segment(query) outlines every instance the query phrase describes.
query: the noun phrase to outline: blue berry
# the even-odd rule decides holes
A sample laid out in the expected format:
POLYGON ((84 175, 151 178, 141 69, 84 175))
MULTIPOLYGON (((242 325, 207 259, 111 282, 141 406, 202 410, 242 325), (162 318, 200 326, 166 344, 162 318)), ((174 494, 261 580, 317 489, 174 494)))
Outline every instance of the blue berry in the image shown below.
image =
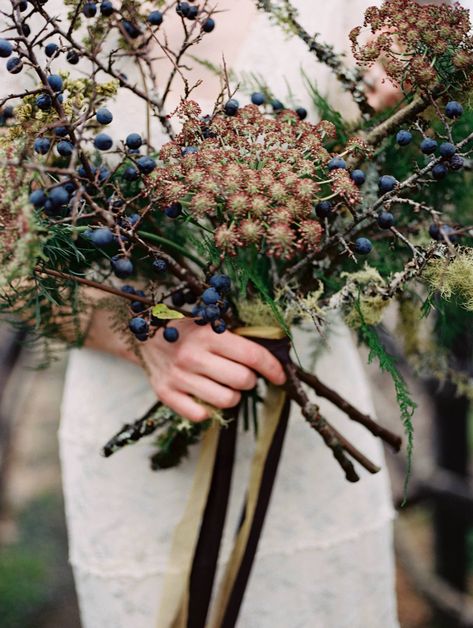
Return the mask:
POLYGON ((448 142, 445 142, 440 145, 439 150, 440 155, 445 158, 451 158, 456 152, 456 148, 452 143, 448 142))
POLYGON ((231 278, 224 274, 214 274, 209 280, 210 286, 219 292, 228 292, 231 288, 231 278))
POLYGON ((335 157, 330 160, 328 164, 328 170, 331 171, 335 169, 346 169, 347 167, 346 161, 344 159, 337 157, 335 157))
POLYGON ((48 199, 47 199, 52 207, 57 208, 61 207, 69 202, 69 195, 67 191, 64 187, 61 186, 54 188, 48 192, 48 199))
POLYGON ((140 317, 134 317, 129 321, 128 326, 132 333, 137 334, 143 335, 148 333, 149 326, 146 320, 140 317))
POLYGON ((77 186, 75 182, 71 180, 67 181, 66 180, 63 184, 64 189, 66 190, 70 197, 74 193, 77 188, 77 186))
POLYGON ((63 87, 63 82, 62 77, 56 74, 51 74, 47 79, 47 81, 49 85, 54 92, 58 92, 62 91, 63 87))
POLYGON ((67 136, 69 132, 67 128, 63 126, 59 126, 54 128, 54 134, 59 137, 63 137, 67 136))
POLYGON ((146 309, 146 305, 140 301, 133 301, 130 307, 133 312, 138 314, 142 312, 146 309))
POLYGON ((298 107, 295 111, 298 117, 301 121, 307 118, 308 113, 306 109, 302 107, 298 107))
POLYGON ((90 234, 89 239, 93 244, 99 247, 108 246, 112 244, 115 240, 114 235, 110 229, 106 227, 102 227, 97 229, 92 230, 90 234))
POLYGON ((191 154, 195 154, 198 153, 198 148, 195 146, 186 146, 181 149, 181 155, 184 157, 191 154))
POLYGON ((46 200, 46 195, 44 191, 39 189, 32 191, 29 196, 29 200, 32 205, 36 208, 39 208, 43 206, 46 200))
POLYGON ((101 14, 106 17, 107 17, 111 16, 114 12, 114 8, 112 2, 109 0, 103 0, 100 7, 101 14))
POLYGON ((199 317, 203 316, 205 309, 203 306, 198 304, 199 305, 196 305, 192 308, 191 313, 193 317, 199 317))
POLYGON ((139 169, 142 173, 146 174, 150 174, 156 167, 156 161, 152 158, 148 156, 142 156, 136 162, 139 169))
POLYGON ((61 156, 68 157, 72 155, 74 148, 73 144, 69 141, 65 140, 63 140, 58 143, 56 147, 58 152, 61 156))
POLYGON ((3 116, 5 120, 9 119, 14 117, 14 110, 13 106, 9 105, 8 105, 4 107, 3 112, 3 116))
POLYGON ((179 338, 179 332, 177 328, 168 326, 164 329, 163 334, 163 338, 168 342, 172 342, 170 343, 176 342, 179 338))
POLYGON ((130 285, 126 284, 121 287, 121 291, 128 294, 136 294, 136 291, 134 287, 130 285))
POLYGON ((122 20, 122 24, 126 32, 131 39, 135 39, 139 37, 141 33, 140 29, 134 24, 128 20, 122 20))
POLYGON ((351 178, 357 186, 359 186, 363 185, 366 180, 366 176, 364 172, 360 169, 355 169, 351 174, 351 178))
POLYGON ((453 242, 458 242, 458 237, 454 233, 455 230, 449 225, 439 225, 435 223, 432 223, 429 228, 429 235, 435 240, 439 241, 444 240, 446 236, 453 242))
POLYGON ((75 49, 71 49, 67 52, 66 56, 66 60, 72 65, 75 65, 79 63, 80 58, 78 54, 75 49))
POLYGON ((396 138, 396 142, 401 146, 406 146, 411 143, 411 142, 413 138, 412 133, 406 130, 401 130, 397 133, 396 138))
POLYGON ((455 154, 456 155, 453 155, 448 164, 451 169, 455 171, 461 170, 464 166, 465 162, 464 158, 459 155, 455 154))
POLYGON ((8 58, 12 53, 13 51, 13 47, 9 40, 4 39, 0 39, 0 57, 4 58, 8 58))
POLYGON ((55 43, 48 43, 45 47, 45 55, 49 58, 53 57, 53 56, 59 49, 58 45, 55 43))
POLYGON ((111 258, 111 266, 114 273, 117 277, 123 279, 131 276, 134 272, 134 267, 132 262, 127 258, 121 257, 117 255, 111 258))
POLYGON ((107 108, 103 107, 96 112, 96 119, 98 123, 103 125, 107 125, 111 123, 113 119, 113 115, 112 114, 107 108))
POLYGON ((191 6, 186 16, 188 20, 194 20, 197 18, 199 10, 198 7, 195 6, 191 6))
POLYGON ((215 288, 211 287, 210 287, 203 292, 202 297, 202 301, 207 305, 215 304, 219 301, 221 297, 219 293, 217 292, 215 288))
POLYGON ((438 181, 444 179, 448 173, 447 169, 445 165, 441 163, 435 165, 432 169, 432 175, 434 179, 438 181))
POLYGON ((185 298, 184 291, 180 290, 178 290, 171 295, 171 303, 177 307, 182 307, 185 303, 186 302, 185 298))
POLYGON ((111 137, 107 134, 103 133, 99 133, 94 140, 94 146, 99 150, 105 151, 110 149, 113 145, 113 141, 111 137))
POLYGON ((132 133, 127 136, 127 137, 125 141, 126 146, 130 149, 139 149, 143 143, 140 135, 136 133, 132 133))
POLYGON ((16 74, 20 73, 23 67, 23 63, 21 59, 18 57, 12 57, 8 59, 6 66, 7 71, 12 74, 16 74))
POLYGON ((184 291, 183 294, 185 301, 185 303, 189 304, 193 304, 197 302, 197 297, 193 291, 189 289, 184 291))
POLYGON ((40 95, 36 97, 36 105, 39 109, 44 110, 49 110, 52 105, 52 100, 49 94, 40 94, 40 95))
POLYGON ((202 30, 207 33, 209 33, 213 31, 215 27, 215 22, 212 18, 208 17, 209 18, 206 18, 202 24, 202 30))
POLYGON ((265 104, 266 100, 266 98, 264 94, 260 92, 255 92, 251 94, 251 100, 252 104, 259 106, 265 104))
POLYGON ((227 328, 226 322, 220 319, 217 320, 212 322, 211 326, 214 332, 218 334, 221 334, 225 332, 227 328))
POLYGON ((95 16, 97 11, 97 7, 95 3, 93 2, 86 2, 83 7, 82 11, 85 16, 89 18, 95 16))
POLYGON ((123 178, 128 181, 135 181, 140 178, 139 177, 140 175, 138 170, 132 166, 128 166, 123 172, 123 178))
POLYGON ((148 16, 147 20, 150 24, 154 26, 158 26, 162 24, 163 20, 163 16, 161 12, 157 10, 153 10, 148 16))
POLYGON ((280 100, 276 99, 272 99, 270 104, 274 112, 281 111, 286 107, 284 105, 280 100))
POLYGON ((448 118, 453 119, 458 118, 462 116, 464 111, 462 106, 459 102, 455 101, 450 101, 445 108, 445 113, 448 118))
POLYGON ((441 238, 439 225, 435 223, 432 223, 429 227, 429 234, 433 240, 440 240, 441 238))
POLYGON ((110 171, 106 166, 103 165, 99 167, 98 174, 98 179, 101 183, 105 181, 111 176, 111 172, 110 171))
POLYGON ((211 304, 206 307, 205 306, 205 310, 203 314, 203 318, 209 322, 211 322, 216 320, 221 317, 221 312, 219 307, 215 304, 211 304))
POLYGON ((21 33, 24 37, 28 37, 31 33, 31 29, 29 25, 24 21, 23 21, 20 26, 20 29, 21 33))
POLYGON ((170 205, 166 207, 164 211, 166 216, 170 218, 177 218, 182 212, 182 206, 179 202, 175 202, 170 205))
POLYGON ((154 260, 152 266, 154 270, 161 273, 166 271, 167 269, 167 264, 165 260, 159 258, 154 260))
POLYGON ((176 10, 177 14, 183 17, 187 17, 188 14, 191 8, 188 2, 178 2, 176 6, 176 10))
POLYGON ((51 141, 47 138, 40 137, 35 139, 33 147, 34 147, 34 151, 40 154, 47 154, 51 146, 51 141))
POLYGON ((394 225, 395 223, 395 219, 392 213, 385 211, 383 211, 379 213, 377 220, 379 227, 383 229, 388 229, 394 225))
POLYGON ((28 7, 28 3, 27 0, 19 0, 21 1, 17 5, 20 11, 20 12, 24 12, 28 7))
POLYGON ((224 108, 224 112, 229 116, 234 116, 238 113, 239 107, 239 103, 236 99, 232 98, 225 103, 224 108))
POLYGON ((420 145, 421 152, 427 155, 434 154, 437 149, 438 145, 437 141, 431 138, 424 138, 420 145))
POLYGON ((392 191, 398 185, 398 181, 394 177, 390 175, 383 175, 379 180, 378 184, 380 193, 386 193, 392 191))
POLYGON ((138 213, 134 213, 132 214, 124 217, 124 220, 131 226, 133 226, 138 223, 141 217, 138 213))
POLYGON ((356 239, 355 244, 355 252, 362 255, 366 255, 370 253, 372 249, 372 244, 370 240, 364 237, 360 237, 356 239))
POLYGON ((333 205, 331 201, 326 200, 318 203, 315 208, 316 214, 319 218, 324 218, 328 217, 331 213, 333 208, 333 205))

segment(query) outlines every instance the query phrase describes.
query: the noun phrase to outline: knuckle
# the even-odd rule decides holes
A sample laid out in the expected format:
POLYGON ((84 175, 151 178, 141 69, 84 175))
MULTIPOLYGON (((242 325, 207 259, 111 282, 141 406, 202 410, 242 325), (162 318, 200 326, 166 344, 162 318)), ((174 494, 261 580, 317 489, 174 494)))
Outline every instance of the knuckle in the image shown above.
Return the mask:
POLYGON ((218 407, 223 409, 226 408, 230 408, 234 406, 239 402, 241 398, 241 394, 237 391, 231 390, 232 389, 227 389, 224 394, 223 393, 220 399, 219 398, 219 403, 218 407))
POLYGON ((261 353, 258 347, 254 346, 255 347, 249 347, 246 353, 245 361, 247 365, 255 369, 261 361, 261 353))
POLYGON ((197 408, 190 414, 193 415, 188 417, 190 421, 195 422, 201 422, 208 418, 209 414, 207 410, 203 407, 199 407, 201 408, 197 408))
POLYGON ((237 387, 242 390, 250 390, 255 387, 257 381, 257 377, 253 372, 248 369, 242 376, 240 380, 240 385, 237 387))

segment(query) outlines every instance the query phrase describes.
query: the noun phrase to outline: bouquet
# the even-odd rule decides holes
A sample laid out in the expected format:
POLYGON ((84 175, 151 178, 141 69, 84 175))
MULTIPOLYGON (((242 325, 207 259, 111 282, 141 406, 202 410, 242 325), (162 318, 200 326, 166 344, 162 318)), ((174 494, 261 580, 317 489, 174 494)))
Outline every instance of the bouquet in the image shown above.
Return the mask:
MULTIPOLYGON (((4 13, 7 37, 0 40, 0 53, 10 74, 34 74, 33 86, 0 99, 3 132, 0 137, 0 253, 2 261, 0 311, 30 322, 38 337, 60 336, 66 307, 69 328, 84 306, 81 286, 97 287, 135 352, 156 332, 178 346, 177 318, 189 317, 219 334, 231 330, 264 345, 281 360, 288 379, 275 410, 274 439, 292 404, 298 404, 306 421, 321 436, 349 481, 358 481, 357 464, 374 474, 379 468, 332 426, 306 392, 311 388, 398 452, 402 440, 300 366, 290 354, 292 331, 299 324, 312 324, 315 336, 322 334, 335 313, 343 318, 392 377, 406 434, 409 462, 412 454, 414 403, 395 362, 378 338, 377 329, 389 304, 397 300, 405 311, 434 312, 439 299, 452 299, 467 312, 473 310, 473 261, 471 216, 447 197, 452 178, 471 184, 472 118, 467 96, 472 87, 473 43, 468 12, 458 5, 440 6, 390 0, 366 12, 364 26, 349 34, 359 67, 351 71, 333 50, 305 31, 291 2, 256 2, 278 25, 307 44, 308 52, 329 65, 359 106, 362 115, 357 125, 349 125, 313 91, 312 95, 326 115, 317 123, 309 122, 306 109, 285 107, 263 82, 252 88, 244 105, 225 67, 221 72, 222 88, 212 112, 204 112, 192 98, 193 87, 185 79, 184 53, 218 27, 218 17, 207 3, 165 2, 148 14, 133 0, 121 4, 71 1, 68 26, 47 11, 47 2, 14 0, 4 13), (128 90, 147 103, 149 124, 161 124, 170 141, 156 149, 138 130, 116 141, 106 130, 113 118, 113 99, 118 90, 128 90), (393 109, 377 115, 367 103, 362 71, 377 62, 403 94, 400 103, 393 109), (167 84, 157 84, 150 63, 149 43, 157 43, 173 63, 167 84), (163 30, 176 11, 183 26, 181 46, 172 51, 163 30), (165 102, 176 76, 184 77, 185 92, 177 110, 169 115, 165 102), (135 62, 143 84, 119 71, 122 52, 135 62), (106 45, 112 32, 120 34, 120 50, 106 45), (41 19, 39 30, 32 33, 27 20, 34 14, 41 19), (78 76, 64 64, 85 66, 78 76), (393 171, 385 165, 395 151, 393 171)), ((190 424, 158 401, 142 418, 128 424, 103 447, 106 456, 144 436, 158 432, 154 469, 177 465, 192 444, 203 438, 215 421, 231 426, 239 408, 200 424, 190 424)), ((259 409, 275 391, 259 389, 244 395, 241 407, 247 427, 252 414, 257 427, 259 409)), ((411 330, 420 324, 421 314, 410 317, 411 330)), ((76 328, 75 341, 80 344, 84 335, 76 328)))

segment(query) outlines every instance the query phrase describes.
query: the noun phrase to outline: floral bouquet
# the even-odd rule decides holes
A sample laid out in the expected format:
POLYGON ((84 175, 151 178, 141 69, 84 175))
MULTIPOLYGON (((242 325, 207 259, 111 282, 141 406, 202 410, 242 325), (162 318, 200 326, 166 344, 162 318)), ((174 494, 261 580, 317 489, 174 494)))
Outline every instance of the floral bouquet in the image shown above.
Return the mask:
MULTIPOLYGON (((224 68, 221 91, 212 112, 202 112, 186 81, 183 101, 171 117, 166 112, 166 99, 173 77, 184 74, 182 54, 214 30, 217 20, 207 3, 168 2, 146 15, 137 2, 125 1, 119 10, 110 2, 70 2, 69 26, 47 13, 47 2, 13 0, 5 14, 7 38, 0 40, 0 53, 10 74, 34 73, 34 86, 0 99, 3 130, 0 140, 0 253, 2 261, 0 300, 2 312, 28 320, 41 338, 63 334, 65 306, 69 331, 84 305, 82 286, 96 287, 135 351, 157 332, 171 343, 180 343, 175 320, 186 316, 220 334, 230 330, 264 345, 282 362, 288 379, 283 390, 255 390, 243 396, 242 411, 246 425, 252 413, 256 426, 260 403, 271 408, 263 460, 273 451, 273 480, 291 403, 299 405, 308 425, 320 434, 349 481, 358 481, 357 463, 373 474, 380 469, 332 426, 306 392, 309 387, 398 451, 402 440, 300 366, 290 354, 293 327, 308 322, 319 336, 335 312, 356 331, 371 353, 392 376, 411 455, 413 432, 411 419, 415 406, 393 360, 380 341, 376 329, 389 303, 421 304, 425 316, 434 308, 437 297, 454 298, 461 307, 473 310, 473 227, 452 201, 435 205, 433 189, 447 190, 452 177, 469 182, 473 134, 467 95, 472 86, 473 46, 468 12, 458 5, 438 6, 391 0, 365 14, 366 40, 360 27, 350 34, 359 68, 351 71, 334 52, 305 31, 291 2, 257 2, 277 23, 308 44, 308 52, 328 64, 360 107, 362 121, 354 128, 327 106, 321 122, 308 122, 305 108, 287 109, 264 84, 251 93, 251 104, 240 105, 224 68), (157 150, 137 131, 116 142, 105 130, 114 117, 110 102, 118 90, 129 90, 147 103, 149 113, 167 132, 170 140, 157 150), (147 48, 152 40, 158 43, 173 62, 166 88, 140 86, 119 70, 119 54, 105 45, 112 31, 119 33, 122 46, 142 74, 150 66, 147 48), (388 79, 398 85, 403 98, 394 109, 378 115, 369 108, 363 86, 363 67, 380 62, 388 79), (181 47, 173 53, 161 35, 170 11, 177 11, 184 32, 181 47), (52 67, 63 58, 72 66, 87 61, 84 75, 52 67), (386 165, 386 154, 396 150, 397 177, 386 165), (41 17, 39 30, 32 33, 27 21, 33 14, 41 17), (173 130, 175 117, 180 121, 178 134, 173 130)), ((176 465, 193 443, 209 434, 216 422, 224 425, 218 447, 227 447, 239 408, 192 425, 158 402, 145 416, 127 425, 103 447, 106 456, 146 435, 158 432, 154 469, 176 465)), ((84 340, 78 324, 74 340, 84 340)))

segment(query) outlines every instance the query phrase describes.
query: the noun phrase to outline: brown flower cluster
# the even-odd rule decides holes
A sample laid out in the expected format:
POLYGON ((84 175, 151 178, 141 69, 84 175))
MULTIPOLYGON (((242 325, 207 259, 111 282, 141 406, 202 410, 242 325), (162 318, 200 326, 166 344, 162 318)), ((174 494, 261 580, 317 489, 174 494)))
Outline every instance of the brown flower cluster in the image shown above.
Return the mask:
POLYGON ((414 87, 426 90, 433 88, 436 84, 454 80, 454 72, 462 73, 462 82, 471 78, 471 69, 473 65, 473 40, 468 10, 456 3, 449 5, 419 4, 412 0, 386 0, 380 8, 370 7, 365 14, 364 26, 369 28, 373 36, 364 44, 360 43, 361 26, 353 29, 350 36, 354 56, 361 65, 369 65, 380 60, 392 82, 410 89, 414 87))
MULTIPOLYGON (((163 146, 160 152, 160 166, 150 178, 154 194, 163 208, 178 201, 187 213, 197 220, 207 220, 213 229, 215 244, 222 254, 234 255, 239 247, 256 246, 259 251, 274 257, 289 260, 298 254, 318 248, 322 235, 322 228, 314 213, 314 207, 319 201, 329 198, 342 205, 354 206, 360 202, 360 192, 345 169, 329 170, 328 165, 333 156, 324 146, 324 142, 336 136, 334 125, 326 121, 315 124, 300 120, 294 112, 285 110, 276 115, 263 114, 254 104, 241 108, 235 117, 219 113, 211 117, 202 117, 198 105, 193 102, 184 102, 177 113, 183 121, 182 131, 176 139, 163 146)), ((354 141, 344 154, 362 150, 361 141, 354 141)))

